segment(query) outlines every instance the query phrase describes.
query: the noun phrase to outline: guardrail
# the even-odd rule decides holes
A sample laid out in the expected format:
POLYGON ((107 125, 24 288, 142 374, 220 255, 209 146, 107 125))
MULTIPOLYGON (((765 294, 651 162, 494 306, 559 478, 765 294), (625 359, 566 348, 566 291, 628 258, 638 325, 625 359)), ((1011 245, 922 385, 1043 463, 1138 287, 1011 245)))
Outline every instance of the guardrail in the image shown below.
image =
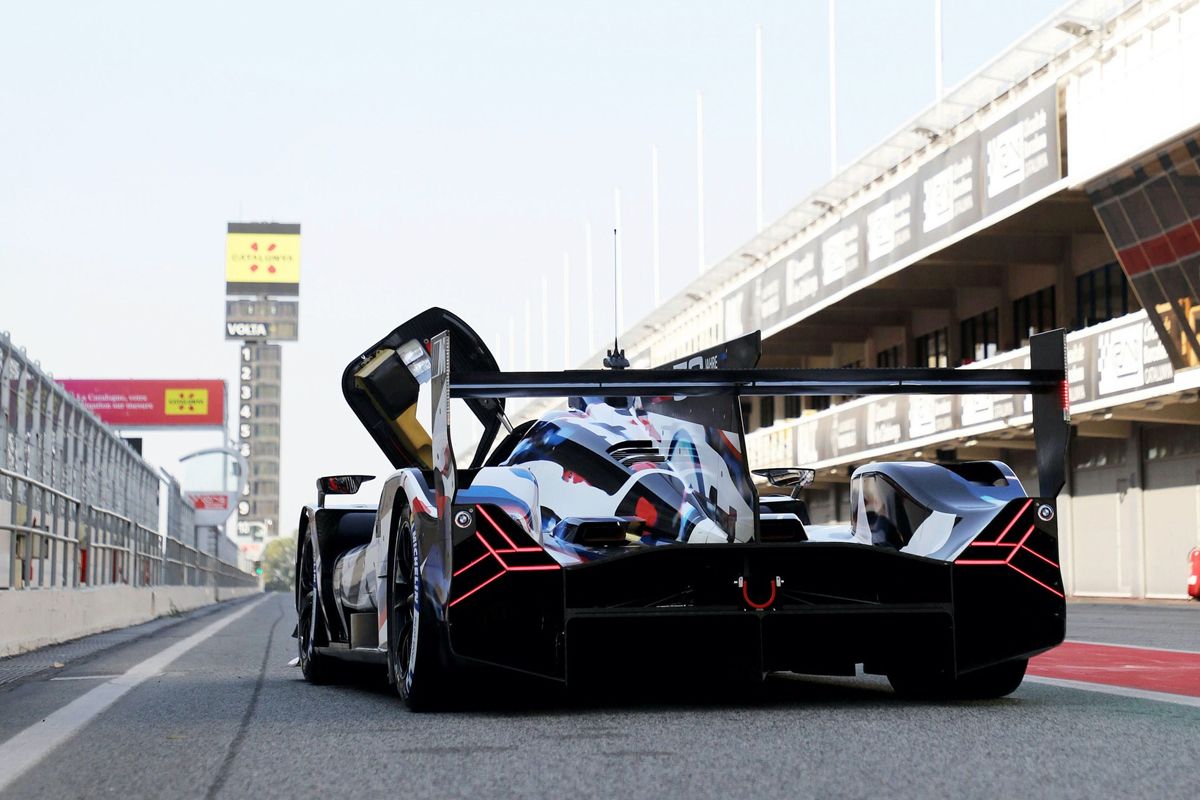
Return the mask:
POLYGON ((218 558, 221 542, 212 540, 206 549, 196 540, 191 508, 184 500, 176 481, 141 458, 117 433, 97 419, 21 350, 13 346, 7 333, 0 333, 0 591, 113 585, 250 587, 257 585, 257 578, 218 558), (160 520, 160 494, 165 494, 165 518, 160 520))
POLYGON ((256 585, 258 579, 217 558, 213 553, 158 532, 112 510, 88 504, 64 492, 8 470, 0 469, 0 477, 10 490, 5 494, 25 501, 10 503, 11 521, 0 522, 0 532, 8 532, 7 574, 0 577, 0 589, 72 588, 103 585, 248 587, 256 585))

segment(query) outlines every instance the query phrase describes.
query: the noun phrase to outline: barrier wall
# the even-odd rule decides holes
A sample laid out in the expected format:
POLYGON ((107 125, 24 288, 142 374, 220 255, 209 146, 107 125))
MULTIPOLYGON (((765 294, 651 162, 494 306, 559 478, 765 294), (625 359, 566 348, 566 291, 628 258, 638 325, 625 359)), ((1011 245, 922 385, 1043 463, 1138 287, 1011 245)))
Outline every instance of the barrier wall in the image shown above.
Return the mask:
POLYGON ((137 624, 161 617, 184 612, 215 603, 259 593, 258 587, 219 587, 173 586, 137 587, 111 585, 92 588, 58 589, 0 593, 0 658, 92 634, 137 624))

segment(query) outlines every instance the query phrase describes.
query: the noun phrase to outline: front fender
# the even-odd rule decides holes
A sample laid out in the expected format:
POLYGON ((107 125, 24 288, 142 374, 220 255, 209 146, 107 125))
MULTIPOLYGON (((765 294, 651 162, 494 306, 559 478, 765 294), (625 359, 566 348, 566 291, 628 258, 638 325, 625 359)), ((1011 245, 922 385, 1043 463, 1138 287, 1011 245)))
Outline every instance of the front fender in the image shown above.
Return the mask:
POLYGON ((314 582, 315 604, 322 612, 319 616, 322 625, 314 632, 314 642, 328 642, 332 639, 329 624, 330 604, 326 602, 329 595, 326 591, 326 579, 315 517, 317 510, 316 506, 306 506, 302 509, 298 527, 293 598, 295 609, 299 612, 300 595, 299 588, 303 566, 303 554, 305 541, 309 544, 314 562, 314 570, 317 576, 314 582))
POLYGON ((393 473, 385 482, 376 519, 376 535, 382 539, 377 551, 380 559, 377 567, 376 604, 378 619, 378 640, 381 644, 388 642, 388 617, 387 588, 400 516, 404 508, 410 509, 412 525, 420 543, 422 575, 433 545, 429 533, 436 530, 437 514, 433 491, 430 487, 427 474, 417 469, 405 469, 393 473))

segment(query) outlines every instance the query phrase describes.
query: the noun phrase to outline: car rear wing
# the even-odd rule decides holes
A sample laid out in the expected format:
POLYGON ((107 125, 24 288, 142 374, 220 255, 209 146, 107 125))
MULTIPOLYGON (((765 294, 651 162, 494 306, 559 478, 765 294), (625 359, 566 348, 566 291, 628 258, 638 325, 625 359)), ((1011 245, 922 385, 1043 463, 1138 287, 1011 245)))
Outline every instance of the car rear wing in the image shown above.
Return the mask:
POLYGON ((872 368, 817 369, 680 369, 570 370, 558 372, 458 372, 450 382, 448 372, 442 376, 443 391, 439 391, 437 345, 442 336, 434 338, 435 462, 439 451, 448 452, 449 429, 438 424, 439 396, 449 399, 520 397, 541 398, 584 396, 699 396, 729 394, 744 396, 910 394, 956 395, 979 394, 1032 394, 1032 411, 1041 498, 1055 497, 1064 485, 1070 425, 1065 362, 1065 330, 1059 329, 1031 336, 1029 369, 872 368))

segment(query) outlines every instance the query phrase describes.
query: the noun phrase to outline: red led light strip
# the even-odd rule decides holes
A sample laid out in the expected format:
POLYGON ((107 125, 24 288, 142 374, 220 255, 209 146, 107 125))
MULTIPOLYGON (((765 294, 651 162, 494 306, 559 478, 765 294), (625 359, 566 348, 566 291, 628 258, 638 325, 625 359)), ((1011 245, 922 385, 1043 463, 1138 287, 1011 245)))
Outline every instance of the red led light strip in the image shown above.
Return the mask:
POLYGON ((453 607, 486 586, 509 572, 530 571, 548 571, 561 569, 558 564, 519 566, 510 566, 503 558, 503 554, 530 552, 546 552, 539 547, 518 547, 481 505, 475 507, 478 512, 504 540, 510 546, 505 549, 495 549, 477 529, 475 536, 486 549, 485 553, 453 573, 453 577, 457 577, 483 561, 493 557, 500 566, 502 571, 497 573, 449 603, 448 608, 453 607))
POLYGON ((994 541, 974 542, 971 544, 1001 544, 1003 539, 1013 527, 1017 521, 1025 512, 1033 502, 1032 497, 1026 502, 994 541))
POLYGON ((453 573, 453 577, 458 577, 458 576, 485 559, 494 554, 485 551, 485 553, 453 573))
POLYGON ((486 511, 482 506, 476 506, 479 512, 491 525, 500 535, 508 545, 508 549, 499 552, 542 552, 542 548, 534 546, 526 547, 518 547, 508 536, 504 531, 486 511))
POLYGON ((1012 564, 1008 564, 1009 567, 1033 582, 1041 586, 1053 594, 1061 598, 1065 596, 1060 592, 1048 585, 1030 575, 1012 564))
POLYGON ((1017 544, 1000 542, 1032 502, 1030 499, 999 536, 996 541, 984 542, 972 542, 971 546, 979 545, 1012 547, 1010 554, 1004 560, 994 559, 982 559, 978 560, 962 559, 953 562, 957 565, 988 566, 1006 566, 1059 597, 1064 597, 1063 593, 1032 576, 1011 563, 1017 554, 1022 550, 1044 561, 1057 570, 1060 565, 1024 545, 1035 529, 1035 524, 1030 526, 1017 544))
POLYGON ((480 584, 464 594, 449 603, 448 607, 452 607, 463 600, 477 592, 489 584, 503 576, 505 572, 500 572, 480 584))

